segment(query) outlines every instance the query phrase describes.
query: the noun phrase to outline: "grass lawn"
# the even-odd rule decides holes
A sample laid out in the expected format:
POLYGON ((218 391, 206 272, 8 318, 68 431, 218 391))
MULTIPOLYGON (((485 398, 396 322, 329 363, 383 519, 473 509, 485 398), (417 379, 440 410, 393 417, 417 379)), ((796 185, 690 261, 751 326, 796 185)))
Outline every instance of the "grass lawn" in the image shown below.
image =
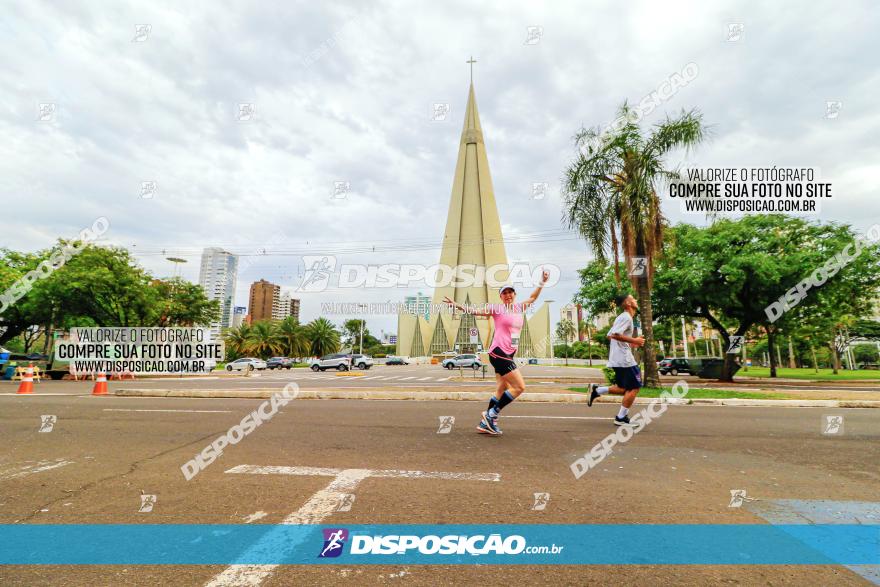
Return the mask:
MULTIPOLYGON (((831 369, 819 369, 817 373, 814 369, 810 368, 793 369, 789 368, 777 368, 777 377, 782 378, 809 380, 837 381, 854 380, 873 380, 880 381, 880 371, 864 370, 858 370, 854 371, 841 369, 836 376, 831 369)), ((749 367, 747 371, 745 369, 741 369, 737 372, 737 376, 763 378, 769 378, 770 374, 769 368, 759 367, 749 367)))
MULTIPOLYGON (((723 390, 711 388, 689 388, 688 392, 685 398, 696 399, 794 399, 790 396, 785 394, 732 391, 723 390)), ((671 388, 643 388, 639 393, 638 397, 649 398, 658 398, 663 390, 669 391, 671 388)), ((568 390, 583 393, 588 393, 588 388, 584 387, 573 387, 568 390)))

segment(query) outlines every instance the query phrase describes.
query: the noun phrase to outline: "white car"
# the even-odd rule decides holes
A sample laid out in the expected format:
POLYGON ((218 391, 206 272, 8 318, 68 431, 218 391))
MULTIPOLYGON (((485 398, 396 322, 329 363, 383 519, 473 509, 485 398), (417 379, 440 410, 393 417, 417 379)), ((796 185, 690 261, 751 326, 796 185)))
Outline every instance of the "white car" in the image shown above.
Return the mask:
POLYGON ((244 358, 240 358, 227 364, 225 369, 228 371, 239 371, 246 370, 251 371, 256 369, 259 370, 265 370, 267 366, 266 362, 257 358, 246 357, 244 358))

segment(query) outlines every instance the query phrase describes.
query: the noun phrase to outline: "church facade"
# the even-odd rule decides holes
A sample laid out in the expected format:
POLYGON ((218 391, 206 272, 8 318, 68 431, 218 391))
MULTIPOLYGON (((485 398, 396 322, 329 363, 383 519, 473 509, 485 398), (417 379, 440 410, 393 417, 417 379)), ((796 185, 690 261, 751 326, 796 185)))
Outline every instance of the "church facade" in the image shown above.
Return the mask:
MULTIPOLYGON (((488 268, 494 279, 504 283, 508 279, 507 258, 488 162, 487 154, 473 87, 471 83, 456 165, 439 265, 454 268, 475 267, 478 275, 488 268)), ((461 353, 478 353, 488 351, 492 335, 490 318, 475 318, 469 314, 433 311, 426 316, 401 312, 398 317, 397 355, 414 357, 428 357, 450 352, 461 353)), ((474 284, 457 285, 455 281, 442 280, 431 297, 434 309, 447 297, 462 305, 480 306, 489 303, 501 303, 497 287, 487 279, 476 279, 474 284)), ((519 357, 549 357, 551 353, 550 321, 549 308, 539 300, 540 308, 527 314, 520 336, 519 357)), ((517 284, 517 299, 522 301, 531 294, 532 288, 517 284)))

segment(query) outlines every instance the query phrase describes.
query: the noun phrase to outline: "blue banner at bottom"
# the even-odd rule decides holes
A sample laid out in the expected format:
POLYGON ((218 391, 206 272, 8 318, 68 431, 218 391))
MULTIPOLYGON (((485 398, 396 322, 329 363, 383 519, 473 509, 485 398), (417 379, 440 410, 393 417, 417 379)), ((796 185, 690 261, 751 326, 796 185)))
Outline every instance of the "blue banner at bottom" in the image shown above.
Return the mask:
POLYGON ((0 525, 0 564, 57 565, 302 564, 416 564, 643 565, 880 565, 880 525, 838 524, 818 525, 503 525, 172 525, 24 525, 0 525))

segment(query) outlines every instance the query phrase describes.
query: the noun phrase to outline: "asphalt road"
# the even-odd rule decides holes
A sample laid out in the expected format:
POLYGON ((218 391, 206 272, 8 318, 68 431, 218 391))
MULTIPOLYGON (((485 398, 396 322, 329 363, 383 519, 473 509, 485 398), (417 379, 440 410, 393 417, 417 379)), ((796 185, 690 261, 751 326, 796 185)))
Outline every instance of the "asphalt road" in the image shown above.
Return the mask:
MULTIPOLYGON (((880 502, 880 410, 671 406, 666 414, 578 480, 568 466, 614 429, 610 421, 616 409, 613 405, 513 404, 502 417, 504 436, 490 439, 473 431, 483 404, 473 402, 333 401, 299 400, 292 403, 188 482, 179 467, 258 405, 260 400, 98 397, 67 395, 0 396, 0 519, 5 523, 278 523, 294 513, 313 523, 546 524, 764 523, 752 506, 781 499, 880 502), (451 472, 460 476, 446 479, 367 477, 349 491, 354 497, 350 511, 314 512, 315 499, 333 478, 312 474, 228 473, 240 466, 316 468, 451 472), (845 417, 841 435, 822 434, 823 417, 834 413, 845 417), (730 507, 732 490, 745 490, 750 499, 741 507, 730 507), (139 512, 142 494, 157 496, 152 512, 139 512), (551 494, 545 510, 533 510, 535 493, 551 494), (51 432, 39 432, 44 415, 57 417, 51 432), (443 417, 455 417, 450 433, 438 433, 443 417), (498 475, 497 483, 474 479, 481 475, 498 475)), ((834 566, 643 566, 482 567, 282 566, 248 580, 263 585, 351 584, 573 584, 684 584, 863 585, 867 580, 850 569, 834 566)), ((202 585, 230 575, 224 566, 119 566, 0 566, 0 585, 202 585)), ((97 544, 96 549, 113 549, 113 544, 97 544)))
MULTIPOLYGON (((395 366, 377 365, 366 371, 356 370, 350 373, 340 373, 335 371, 315 372, 302 368, 287 370, 263 371, 249 377, 239 374, 220 373, 202 376, 141 377, 136 380, 110 381, 111 389, 126 388, 155 389, 263 389, 276 387, 280 390, 287 383, 293 381, 303 389, 340 389, 379 388, 389 390, 403 390, 422 389, 437 391, 453 388, 476 391, 494 387, 494 375, 489 367, 484 380, 482 373, 467 369, 450 371, 435 365, 417 365, 395 366)), ((680 375, 660 377, 664 384, 671 385, 682 379, 694 387, 716 387, 731 388, 743 391, 776 390, 788 392, 800 397, 855 399, 880 399, 880 381, 829 382, 750 380, 731 385, 680 375)), ((569 387, 594 382, 604 382, 604 377, 600 369, 536 365, 522 365, 521 369, 532 391, 563 391, 569 387)), ((83 394, 90 393, 93 381, 55 381, 45 380, 36 384, 38 393, 60 393, 83 394)), ((15 392, 18 382, 0 381, 0 394, 15 392)))

